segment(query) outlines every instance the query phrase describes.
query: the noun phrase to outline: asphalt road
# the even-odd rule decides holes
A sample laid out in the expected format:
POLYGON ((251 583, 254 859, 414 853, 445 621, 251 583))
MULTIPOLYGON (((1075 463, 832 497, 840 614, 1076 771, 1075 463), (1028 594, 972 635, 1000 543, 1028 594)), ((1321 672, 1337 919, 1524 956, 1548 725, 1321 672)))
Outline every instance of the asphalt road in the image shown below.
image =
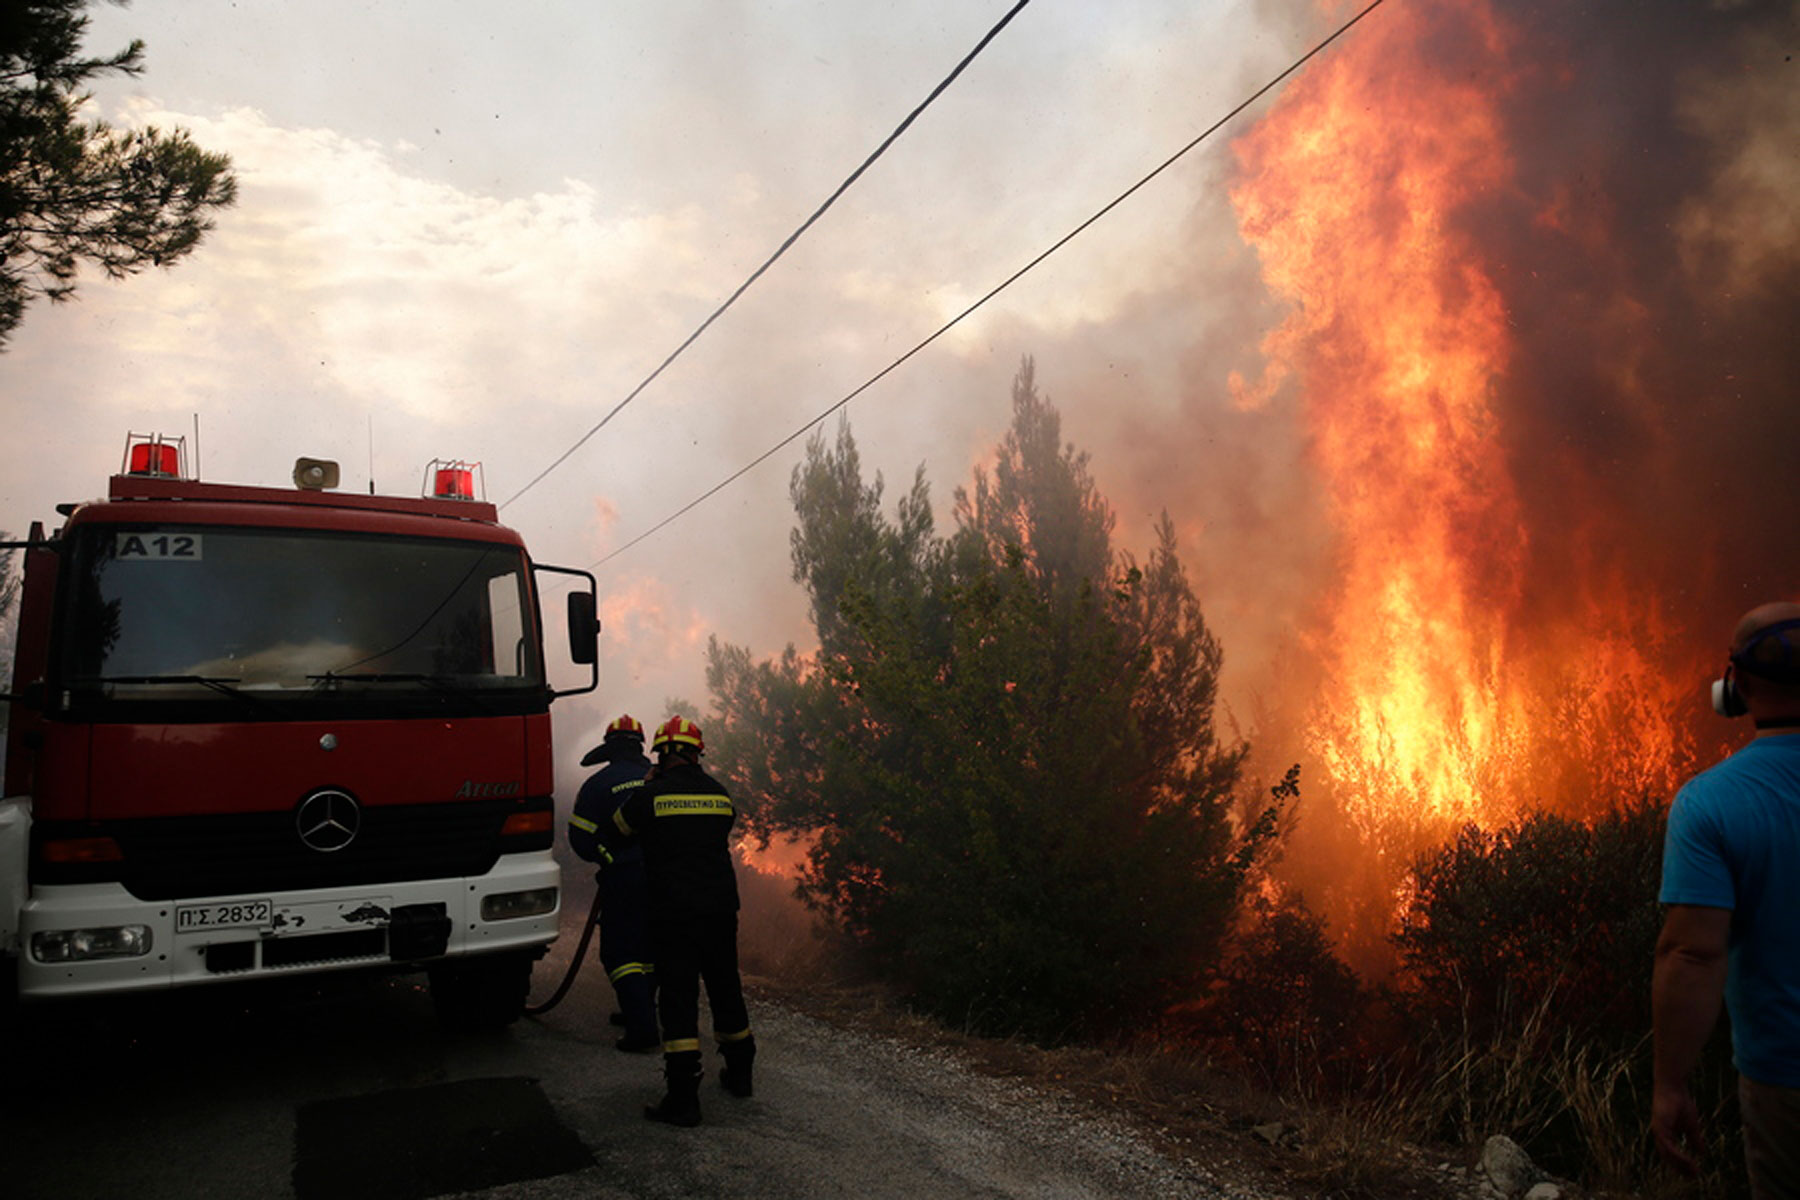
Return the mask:
MULTIPOLYGON (((444 1195, 496 1197, 1155 1197, 1228 1195, 1199 1174, 1160 1158, 1119 1128, 1082 1117, 1022 1088, 972 1075, 943 1055, 855 1035, 766 1004, 751 1011, 759 1043, 756 1097, 737 1101, 716 1088, 710 1052, 702 1128, 682 1131, 645 1122, 640 1107, 660 1093, 660 1059, 616 1052, 605 975, 592 962, 559 1008, 497 1034, 452 1036, 435 1025, 422 977, 391 977, 332 988, 247 994, 219 991, 79 1012, 33 1013, 0 1062, 0 1193, 11 1199, 289 1197, 295 1200, 405 1200, 444 1195)), ((576 930, 567 927, 555 953, 537 966, 536 993, 546 997, 566 966, 576 930)))

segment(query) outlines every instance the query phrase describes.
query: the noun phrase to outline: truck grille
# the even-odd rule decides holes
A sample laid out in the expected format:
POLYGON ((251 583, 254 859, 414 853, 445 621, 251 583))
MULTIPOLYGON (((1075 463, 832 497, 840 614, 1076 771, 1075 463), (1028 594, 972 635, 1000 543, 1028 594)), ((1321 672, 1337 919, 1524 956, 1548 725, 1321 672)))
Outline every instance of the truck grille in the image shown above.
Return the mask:
POLYGON ((173 817, 107 823, 104 831, 118 840, 125 860, 113 870, 129 892, 141 900, 155 900, 284 891, 478 875, 492 868, 501 852, 525 847, 502 844, 501 829, 505 818, 522 807, 515 799, 461 801, 443 804, 364 807, 357 837, 341 850, 323 854, 300 843, 292 812, 173 817))
POLYGON ((266 969, 326 962, 388 958, 387 933, 381 929, 343 931, 302 937, 260 939, 261 961, 257 959, 258 941, 219 942, 202 947, 206 969, 213 974, 231 974, 251 971, 260 966, 266 969))
POLYGON ((262 965, 266 968, 365 958, 387 958, 386 930, 372 929, 338 932, 304 937, 264 939, 261 944, 262 965))

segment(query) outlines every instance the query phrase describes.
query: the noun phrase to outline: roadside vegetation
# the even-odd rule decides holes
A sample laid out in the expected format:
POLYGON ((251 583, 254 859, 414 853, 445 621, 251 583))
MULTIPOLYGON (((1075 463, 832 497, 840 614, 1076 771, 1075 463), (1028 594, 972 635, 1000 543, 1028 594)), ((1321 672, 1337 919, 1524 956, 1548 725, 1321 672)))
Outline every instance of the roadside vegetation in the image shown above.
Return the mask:
MULTIPOLYGON (((1660 797, 1632 797, 1590 824, 1537 813, 1498 829, 1468 828, 1412 865, 1406 905, 1391 936, 1398 967, 1390 980, 1366 982, 1337 957, 1324 920, 1269 875, 1302 792, 1297 770, 1272 784, 1247 777, 1248 749, 1214 724, 1220 650, 1186 577, 1166 515, 1142 561, 1113 544, 1114 519, 1027 361, 1013 383, 1013 423, 988 462, 954 496, 952 529, 939 533, 922 469, 888 515, 881 476, 866 481, 850 427, 813 439, 791 481, 793 577, 808 595, 819 647, 758 659, 749 648, 713 642, 708 658, 710 762, 742 802, 752 856, 776 846, 801 855, 797 885, 762 875, 751 884, 765 896, 789 887, 821 922, 817 936, 782 933, 746 905, 753 964, 786 991, 856 998, 886 1021, 925 1020, 987 1062, 1114 1106, 1186 1144, 1267 1114, 1257 1151, 1299 1185, 1332 1196, 1420 1195, 1422 1163, 1471 1161, 1491 1134, 1510 1136, 1546 1171, 1596 1194, 1711 1197, 1742 1191, 1741 1163, 1729 1136, 1716 1139, 1707 1180, 1679 1184, 1654 1164, 1646 1132, 1650 1088, 1649 993, 1663 816, 1660 797)), ((1728 1047, 1722 1033, 1707 1058, 1700 1093, 1718 1131, 1735 1130, 1728 1047)))
MULTIPOLYGON (((16 634, 16 609, 21 580, 17 564, 17 551, 0 549, 0 686, 10 691, 13 682, 12 672, 16 634)), ((10 703, 0 703, 0 769, 4 766, 6 756, 5 743, 11 708, 10 703)), ((11 535, 6 530, 0 530, 0 542, 11 541, 11 535)))
POLYGON ((809 595, 820 648, 759 662, 743 647, 710 646, 713 760, 751 805, 753 832, 810 839, 800 892, 930 1012, 969 1029, 1051 1042, 1140 1030, 1199 986, 1233 925, 1245 884, 1276 832, 1276 803, 1243 820, 1237 806, 1244 747, 1220 737, 1212 722, 1220 652, 1186 579, 1166 515, 1144 562, 1112 547, 1113 517, 1026 364, 1013 385, 1013 423, 988 469, 955 494, 956 529, 937 535, 922 473, 890 519, 882 512, 882 479, 867 484, 847 425, 831 444, 815 436, 792 480, 794 577, 809 595))

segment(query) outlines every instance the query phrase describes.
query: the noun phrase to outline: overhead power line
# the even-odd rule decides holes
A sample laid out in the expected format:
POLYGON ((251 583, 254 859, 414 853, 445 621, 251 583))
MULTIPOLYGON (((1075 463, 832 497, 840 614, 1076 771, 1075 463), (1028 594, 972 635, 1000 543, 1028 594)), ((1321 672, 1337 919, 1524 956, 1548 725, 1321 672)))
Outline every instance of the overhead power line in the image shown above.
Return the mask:
POLYGON ((935 88, 788 238, 669 355, 599 421, 544 469, 499 506, 504 508, 523 495, 557 468, 606 425, 666 369, 754 284, 867 170, 958 77, 1031 0, 1019 0, 935 88))
POLYGON ((590 566, 598 567, 638 545, 699 506, 812 429, 944 335, 1113 210, 1314 58, 1386 1, 1374 0, 1302 56, 1123 192, 866 381, 718 483, 590 566))

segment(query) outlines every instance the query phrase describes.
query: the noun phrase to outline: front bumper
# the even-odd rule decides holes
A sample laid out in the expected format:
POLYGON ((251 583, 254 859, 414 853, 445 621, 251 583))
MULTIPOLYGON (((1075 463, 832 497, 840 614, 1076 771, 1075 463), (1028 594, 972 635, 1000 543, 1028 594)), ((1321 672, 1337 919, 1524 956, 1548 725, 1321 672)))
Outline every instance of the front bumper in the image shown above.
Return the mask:
POLYGON ((115 882, 36 887, 19 913, 19 995, 25 999, 98 995, 386 966, 410 971, 447 959, 507 952, 543 951, 556 937, 560 910, 560 872, 549 850, 503 855, 491 871, 477 877, 151 902, 136 899, 115 882), (69 942, 63 931, 116 929, 139 926, 147 935, 146 953, 46 963, 33 948, 69 942), (549 890, 549 911, 527 916, 483 917, 484 908, 506 910, 505 896, 549 890), (198 915, 245 923, 216 927, 193 927, 198 915))

